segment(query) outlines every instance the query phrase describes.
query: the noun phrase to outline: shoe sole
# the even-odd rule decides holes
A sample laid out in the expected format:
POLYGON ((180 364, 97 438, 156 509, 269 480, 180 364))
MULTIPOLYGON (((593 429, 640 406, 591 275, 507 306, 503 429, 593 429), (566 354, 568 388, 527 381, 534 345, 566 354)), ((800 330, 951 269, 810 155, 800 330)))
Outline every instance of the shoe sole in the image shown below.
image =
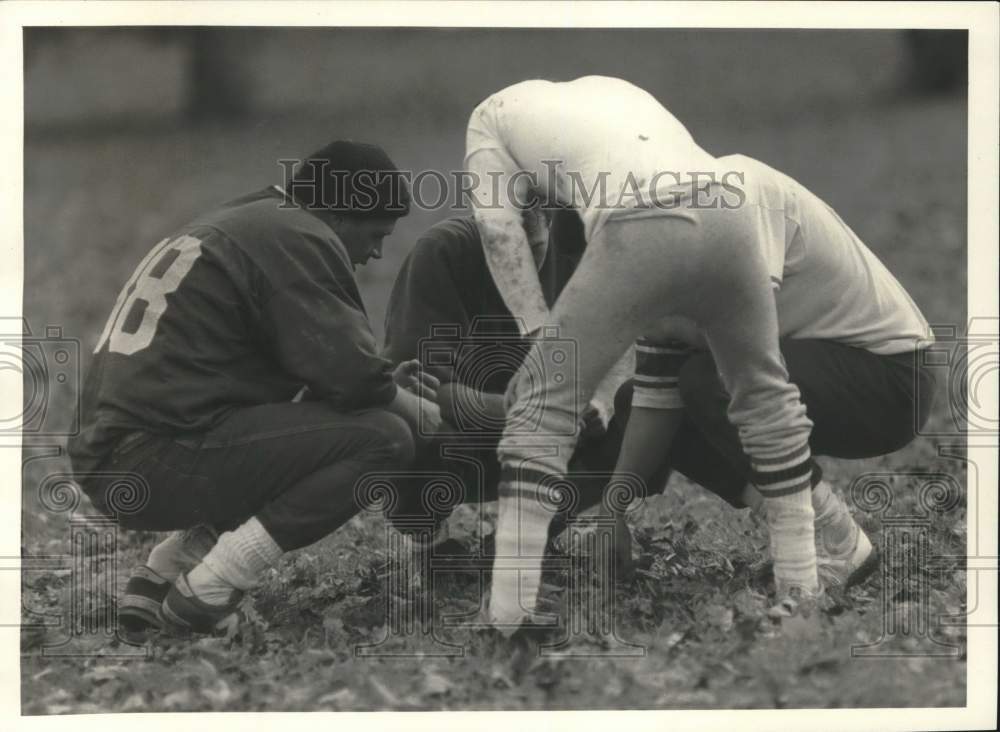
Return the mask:
POLYGON ((233 591, 230 602, 220 607, 210 607, 195 597, 188 583, 187 575, 181 575, 167 594, 158 611, 158 616, 163 624, 164 632, 179 635, 214 635, 232 630, 234 623, 238 626, 240 619, 239 604, 243 596, 242 592, 233 591), (186 587, 187 593, 181 590, 186 587))
POLYGON ((118 627, 128 634, 141 634, 159 630, 163 627, 159 617, 159 608, 168 591, 169 583, 156 581, 152 577, 161 578, 145 566, 136 570, 129 579, 124 593, 118 602, 117 609, 118 627))
POLYGON ((161 624, 160 633, 174 638, 185 639, 195 639, 201 637, 220 637, 230 635, 239 627, 242 618, 239 612, 234 612, 218 621, 211 629, 207 630, 202 628, 196 629, 192 627, 179 617, 168 610, 162 608, 159 617, 161 624))
POLYGON ((159 604, 149 598, 141 596, 126 596, 122 600, 118 610, 118 624, 128 633, 139 633, 160 630, 162 626, 159 615, 159 604))

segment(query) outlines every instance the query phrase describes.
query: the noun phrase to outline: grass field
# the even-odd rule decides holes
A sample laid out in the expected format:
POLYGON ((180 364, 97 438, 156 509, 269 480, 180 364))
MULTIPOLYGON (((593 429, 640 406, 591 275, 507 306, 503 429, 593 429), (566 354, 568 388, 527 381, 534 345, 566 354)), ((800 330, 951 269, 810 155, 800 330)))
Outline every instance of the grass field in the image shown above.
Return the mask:
MULTIPOLYGON (((641 572, 615 593, 620 638, 646 648, 641 658, 613 658, 583 641, 573 647, 597 653, 585 658, 546 658, 523 665, 503 648, 466 631, 439 631, 467 647, 463 657, 440 658, 430 637, 412 636, 398 645, 402 658, 355 658, 354 647, 384 636, 386 539, 382 519, 362 515, 331 537, 287 558, 250 600, 252 621, 237 639, 155 640, 144 659, 115 658, 113 643, 91 642, 83 656, 53 659, 41 651, 61 635, 60 627, 23 632, 22 699, 24 714, 180 710, 695 708, 953 706, 965 703, 965 628, 933 622, 941 614, 959 616, 965 611, 966 584, 960 558, 912 568, 913 548, 897 557, 882 576, 827 603, 818 636, 778 635, 763 616, 765 586, 756 571, 767 541, 759 524, 676 476, 664 492, 631 514, 641 572), (919 632, 893 636, 885 647, 897 656, 852 658, 851 647, 881 638, 888 619, 930 617, 934 638, 955 648, 950 658, 925 653, 943 647, 919 632)), ((460 164, 464 119, 414 115, 404 127, 396 115, 327 113, 264 115, 243 126, 99 130, 87 134, 29 133, 25 146, 25 315, 36 333, 57 324, 89 354, 120 287, 148 247, 195 214, 237 194, 278 181, 277 158, 304 153, 334 135, 382 141, 402 168, 448 170, 460 164)), ((894 271, 934 325, 966 323, 966 101, 955 99, 813 104, 805 113, 789 96, 786 115, 730 107, 712 119, 707 100, 695 105, 698 141, 716 154, 743 152, 784 170, 824 197, 894 271)), ((916 473, 944 473, 965 487, 965 462, 937 453, 944 439, 927 437, 884 459, 824 462, 827 474, 841 490, 866 472, 895 473, 893 513, 919 513, 916 473)), ((42 508, 37 491, 45 476, 66 469, 56 441, 37 440, 24 449, 23 551, 26 558, 69 552, 68 518, 42 508)), ((358 273, 377 331, 397 266, 414 237, 442 214, 417 211, 398 226, 385 258, 358 273)), ((25 621, 38 622, 41 613, 66 616, 70 583, 67 571, 41 569, 24 574, 25 621)), ((931 518, 926 529, 930 556, 964 555, 966 524, 964 492, 957 504, 931 518)), ((87 567, 119 584, 156 541, 153 534, 122 535, 118 557, 92 551, 87 567)), ((442 612, 464 612, 478 603, 478 585, 468 574, 445 575, 434 599, 442 612)), ((453 535, 470 548, 477 538, 469 509, 454 518, 453 535)), ((941 393, 927 430, 948 433, 951 418, 947 396, 941 393)), ((52 396, 51 418, 67 421, 75 395, 70 389, 52 396)), ((858 512, 867 529, 882 537, 881 518, 858 512)), ((566 597, 565 577, 551 576, 555 600, 566 597)))

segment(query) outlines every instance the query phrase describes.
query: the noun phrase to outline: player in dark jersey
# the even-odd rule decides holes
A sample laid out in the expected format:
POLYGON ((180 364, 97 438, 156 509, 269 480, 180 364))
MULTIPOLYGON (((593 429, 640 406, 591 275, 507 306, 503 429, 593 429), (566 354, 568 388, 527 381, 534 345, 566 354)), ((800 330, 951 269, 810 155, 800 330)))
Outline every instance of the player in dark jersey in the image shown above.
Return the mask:
MULTIPOLYGON (((385 357, 394 363, 415 359, 441 383, 437 391, 445 428, 419 450, 413 468, 415 485, 397 485, 399 499, 391 515, 399 529, 421 525, 412 519, 422 516, 440 526, 451 508, 427 499, 439 476, 449 474, 460 476, 466 502, 496 501, 501 467, 495 453, 505 420, 504 391, 528 352, 530 344, 520 336, 519 326, 502 299, 487 265, 478 229, 472 216, 441 221, 423 234, 409 252, 397 276, 387 307, 385 357)), ((576 490, 575 510, 583 510, 597 503, 616 460, 624 432, 624 415, 603 423, 596 406, 585 413, 582 439, 570 464, 576 475, 571 484, 576 490), (593 473, 593 478, 581 479, 582 472, 593 473)), ((552 211, 548 235, 532 247, 545 297, 553 303, 578 264, 585 244, 582 223, 574 210, 552 211)), ((616 530, 620 567, 627 563, 629 537, 623 522, 616 530)), ((565 514, 552 524, 551 535, 565 527, 565 514)), ((438 532, 437 540, 443 540, 447 532, 438 532)))
POLYGON ((95 349, 81 404, 81 431, 68 445, 76 476, 96 506, 116 516, 125 528, 175 532, 152 551, 147 563, 132 576, 118 612, 124 626, 135 629, 169 624, 208 633, 232 615, 241 597, 283 553, 313 543, 340 526, 359 510, 352 491, 358 476, 373 470, 405 467, 413 457, 413 434, 424 419, 423 432, 433 432, 440 417, 437 405, 418 396, 411 367, 396 368, 379 353, 352 270, 381 255, 382 242, 409 208, 409 192, 389 157, 377 146, 337 141, 305 159, 284 189, 276 185, 230 202, 188 224, 156 245, 144 258, 120 294, 95 349), (126 501, 121 494, 123 484, 132 486, 126 501))

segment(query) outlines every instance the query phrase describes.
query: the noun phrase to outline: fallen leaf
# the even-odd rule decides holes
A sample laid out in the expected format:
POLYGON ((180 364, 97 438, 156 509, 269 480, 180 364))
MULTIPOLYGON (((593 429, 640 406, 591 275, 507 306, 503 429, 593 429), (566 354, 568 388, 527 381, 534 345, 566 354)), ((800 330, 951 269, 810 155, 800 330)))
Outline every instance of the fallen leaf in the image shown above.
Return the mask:
POLYGON ((70 692, 62 688, 59 688, 46 696, 44 700, 43 700, 45 704, 51 704, 63 701, 71 698, 70 692))
POLYGON ((802 673, 809 673, 813 671, 832 671, 838 667, 844 659, 839 655, 833 656, 829 655, 824 657, 818 658, 807 662, 799 668, 802 673))
POLYGON ((211 701, 218 704, 226 704, 234 695, 228 684, 222 679, 218 679, 215 685, 212 687, 202 689, 203 695, 211 701))
POLYGON ((101 682, 119 678, 124 674, 128 674, 128 670, 125 666, 119 665, 113 665, 107 666, 99 665, 84 673, 83 678, 93 682, 101 682))
POLYGON ((447 694, 450 690, 452 686, 450 680, 433 670, 424 673, 423 682, 423 689, 425 693, 431 696, 439 696, 447 694))
POLYGON ((495 688, 513 688, 514 683, 510 677, 500 665, 495 664, 491 672, 490 677, 495 688))
POLYGON ((162 702, 163 707, 173 710, 177 710, 190 709, 192 705, 192 695, 190 691, 185 689, 169 693, 163 697, 162 702))
POLYGON ((135 693, 130 696, 122 703, 121 710, 125 712, 142 710, 146 708, 146 703, 142 695, 138 693, 135 693))
POLYGON ((345 687, 336 691, 325 694, 316 701, 321 705, 331 704, 339 708, 350 706, 354 704, 356 700, 356 694, 350 689, 345 687))
POLYGON ((199 662, 202 666, 209 673, 210 678, 214 678, 218 676, 218 670, 214 664, 206 658, 200 658, 199 662))
POLYGON ((369 679, 370 684, 381 697, 391 706, 399 706, 401 702, 399 698, 389 689, 379 681, 377 677, 373 675, 369 679))
POLYGON ((707 618, 710 623, 724 632, 727 632, 732 629, 734 622, 734 614, 732 608, 720 606, 711 606, 705 610, 707 618))
POLYGON ((664 646, 669 649, 677 645, 683 640, 684 634, 679 632, 674 632, 669 634, 665 640, 664 646))

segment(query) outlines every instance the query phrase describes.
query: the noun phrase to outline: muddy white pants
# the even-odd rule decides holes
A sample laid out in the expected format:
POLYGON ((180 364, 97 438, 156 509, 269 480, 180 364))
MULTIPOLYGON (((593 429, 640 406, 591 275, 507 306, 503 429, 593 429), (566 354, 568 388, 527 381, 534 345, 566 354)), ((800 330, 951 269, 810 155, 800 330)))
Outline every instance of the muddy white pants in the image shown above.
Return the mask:
POLYGON ((666 315, 692 318, 705 334, 730 399, 729 416, 754 467, 754 482, 768 500, 768 518, 777 579, 816 590, 813 516, 809 493, 810 459, 808 440, 811 427, 795 386, 790 383, 779 352, 777 315, 768 273, 754 237, 752 211, 745 207, 731 210, 717 208, 611 216, 591 240, 581 262, 552 309, 551 327, 540 335, 510 387, 508 421, 498 452, 503 466, 490 613, 497 624, 516 623, 534 610, 551 507, 545 499, 545 487, 554 476, 564 474, 576 440, 576 422, 602 376, 640 335, 666 315))

